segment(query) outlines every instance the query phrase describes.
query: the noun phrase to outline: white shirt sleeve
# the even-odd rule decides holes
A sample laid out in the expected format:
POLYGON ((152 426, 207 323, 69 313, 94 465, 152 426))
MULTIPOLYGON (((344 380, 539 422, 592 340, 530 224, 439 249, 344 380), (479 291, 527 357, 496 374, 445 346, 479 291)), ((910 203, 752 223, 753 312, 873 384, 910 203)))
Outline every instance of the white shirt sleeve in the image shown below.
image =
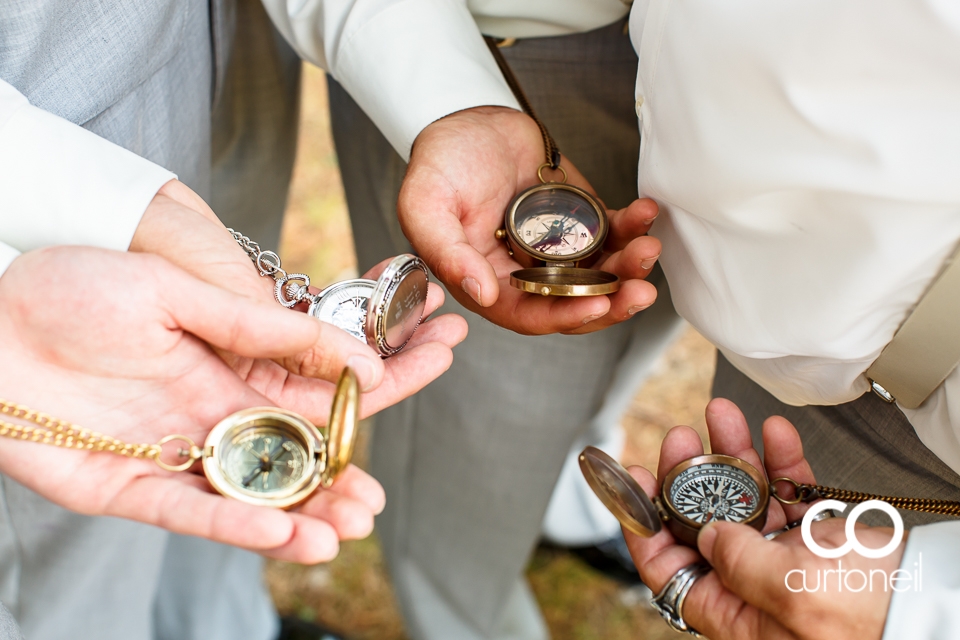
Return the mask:
POLYGON ((324 68, 343 85, 404 159, 408 160, 414 139, 429 124, 451 113, 478 106, 502 106, 516 109, 520 108, 493 59, 464 0, 262 0, 278 29, 302 57, 324 68))
POLYGON ((72 123, 33 106, 13 87, 0 79, 0 272, 5 269, 18 253, 50 245, 74 244, 126 250, 145 210, 158 190, 176 175, 72 123))
POLYGON ((957 637, 957 631, 960 627, 960 522, 943 522, 935 524, 913 528, 910 533, 900 568, 904 573, 898 575, 907 579, 899 582, 899 589, 894 589, 882 640, 949 640, 957 637))

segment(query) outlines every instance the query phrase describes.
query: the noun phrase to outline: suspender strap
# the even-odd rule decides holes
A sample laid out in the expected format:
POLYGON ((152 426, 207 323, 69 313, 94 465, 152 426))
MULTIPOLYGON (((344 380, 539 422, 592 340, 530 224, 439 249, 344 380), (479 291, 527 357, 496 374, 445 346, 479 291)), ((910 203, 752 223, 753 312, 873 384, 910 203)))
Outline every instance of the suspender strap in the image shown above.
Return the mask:
POLYGON ((940 275, 877 359, 866 372, 876 392, 890 402, 896 401, 902 407, 914 409, 924 402, 929 396, 960 363, 960 248, 948 260, 940 275))

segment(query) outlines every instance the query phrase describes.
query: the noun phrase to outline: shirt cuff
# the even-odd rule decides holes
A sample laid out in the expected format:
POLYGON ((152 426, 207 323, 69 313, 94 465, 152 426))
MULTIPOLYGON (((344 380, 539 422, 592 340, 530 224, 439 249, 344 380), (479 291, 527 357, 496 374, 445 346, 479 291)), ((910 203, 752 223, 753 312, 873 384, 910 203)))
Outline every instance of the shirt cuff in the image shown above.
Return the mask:
POLYGON ((913 528, 910 533, 900 567, 901 573, 894 589, 882 640, 948 640, 956 637, 956 631, 960 626, 960 522, 945 522, 913 528))
POLYGON ((383 133, 404 160, 408 160, 414 140, 425 127, 444 116, 466 109, 481 106, 501 106, 520 110, 519 104, 506 83, 486 45, 465 3, 448 0, 404 0, 375 15, 350 35, 348 41, 342 44, 335 60, 331 60, 331 72, 383 133))
POLYGON ((12 247, 1 242, 0 243, 0 275, 2 275, 10 265, 21 253, 12 247))
POLYGON ((0 129, 0 240, 12 248, 23 252, 49 245, 86 245, 126 251, 145 210, 160 188, 176 175, 66 120, 30 105, 27 99, 6 84, 0 97, 0 129))

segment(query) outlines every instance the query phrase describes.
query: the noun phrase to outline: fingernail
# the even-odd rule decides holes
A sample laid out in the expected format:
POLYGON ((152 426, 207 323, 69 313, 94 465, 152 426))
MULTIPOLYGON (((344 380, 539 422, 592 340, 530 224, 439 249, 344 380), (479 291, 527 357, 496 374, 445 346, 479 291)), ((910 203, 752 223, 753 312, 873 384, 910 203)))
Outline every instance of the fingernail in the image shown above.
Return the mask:
POLYGON ((644 305, 633 306, 629 307, 627 311, 630 316, 632 316, 638 312, 643 310, 649 308, 650 304, 644 305))
POLYGON ((461 287, 478 305, 482 306, 482 301, 480 285, 477 280, 471 277, 465 277, 461 283, 461 287))
POLYGON ((644 270, 648 270, 652 268, 659 258, 659 254, 655 257, 646 259, 641 262, 640 267, 644 270))
POLYGON ((365 392, 370 391, 376 385, 376 368, 369 358, 361 355, 351 355, 346 362, 346 366, 350 367, 355 372, 362 391, 365 392))
POLYGON ((642 221, 642 223, 649 226, 650 225, 657 219, 658 215, 658 214, 652 217, 642 221))
POLYGON ((582 322, 584 325, 594 321, 602 317, 602 313, 597 315, 591 315, 584 318, 582 322))
POLYGON ((718 533, 714 524, 710 523, 701 530, 698 536, 697 541, 698 548, 701 554, 706 560, 712 564, 712 556, 716 540, 718 533))

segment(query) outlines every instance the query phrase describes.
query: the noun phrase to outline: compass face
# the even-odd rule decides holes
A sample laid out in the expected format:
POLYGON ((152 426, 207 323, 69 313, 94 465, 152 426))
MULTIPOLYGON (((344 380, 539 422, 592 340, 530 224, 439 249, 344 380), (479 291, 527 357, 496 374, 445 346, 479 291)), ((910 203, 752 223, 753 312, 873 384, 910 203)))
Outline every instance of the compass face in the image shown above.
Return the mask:
POLYGON ((240 429, 221 445, 220 461, 224 476, 239 489, 267 496, 285 490, 301 481, 304 475, 307 456, 303 444, 293 435, 275 427, 254 427, 245 429, 240 429))
POLYGON ((366 343, 365 323, 370 299, 375 285, 374 281, 361 279, 356 279, 338 283, 321 292, 320 300, 311 306, 308 313, 320 320, 334 325, 352 335, 362 342, 366 343))
POLYGON ((705 525, 712 521, 718 520, 734 522, 744 522, 765 506, 761 504, 761 493, 756 482, 746 471, 731 465, 720 463, 706 462, 691 467, 678 474, 668 489, 666 497, 677 512, 694 523, 705 525))
POLYGON ((577 260, 597 250, 601 241, 601 229, 605 230, 598 204, 581 194, 580 190, 562 185, 542 185, 520 196, 512 209, 512 230, 516 237, 529 251, 543 260, 552 261, 577 260))

